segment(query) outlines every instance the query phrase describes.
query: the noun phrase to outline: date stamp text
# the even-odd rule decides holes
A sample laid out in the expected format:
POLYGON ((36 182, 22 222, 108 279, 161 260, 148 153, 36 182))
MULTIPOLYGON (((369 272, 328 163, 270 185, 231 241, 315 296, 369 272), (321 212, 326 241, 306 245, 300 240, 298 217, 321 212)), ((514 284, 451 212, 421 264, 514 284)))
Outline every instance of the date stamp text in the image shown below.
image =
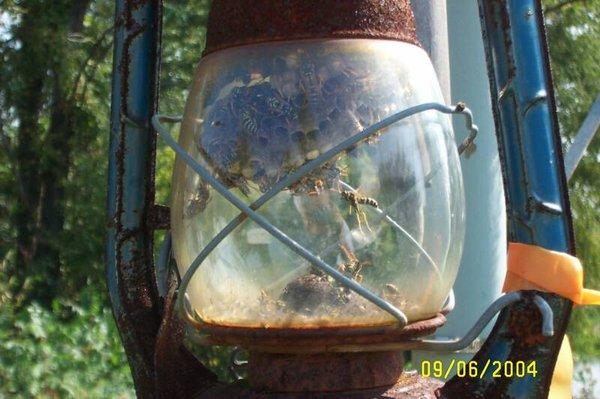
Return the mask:
POLYGON ((482 379, 491 372, 491 378, 512 378, 537 377, 537 366, 536 361, 501 361, 488 359, 485 363, 474 360, 466 361, 453 359, 448 363, 437 360, 435 361, 422 360, 420 367, 420 374, 424 377, 442 378, 446 379, 455 374, 460 378, 477 378, 482 379))

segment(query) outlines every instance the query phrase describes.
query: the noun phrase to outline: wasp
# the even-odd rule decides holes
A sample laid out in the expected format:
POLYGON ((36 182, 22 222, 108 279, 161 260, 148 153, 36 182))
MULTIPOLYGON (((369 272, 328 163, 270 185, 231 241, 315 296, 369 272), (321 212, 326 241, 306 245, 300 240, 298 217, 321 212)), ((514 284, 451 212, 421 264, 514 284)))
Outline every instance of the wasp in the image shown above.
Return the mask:
POLYGON ((325 183, 322 179, 318 179, 314 181, 314 183, 313 190, 309 192, 308 193, 309 196, 318 196, 322 191, 325 185, 325 183))
POLYGON ((278 99, 274 97, 267 97, 267 106, 270 112, 271 113, 277 116, 283 116, 290 119, 296 119, 297 116, 292 107, 286 102, 278 99))
POLYGON ((231 92, 229 105, 232 113, 237 116, 237 112, 244 106, 246 94, 244 90, 240 87, 235 87, 231 92))
POLYGON ((370 206, 374 208, 379 208, 378 202, 375 199, 361 195, 356 191, 341 190, 340 194, 343 199, 350 203, 350 208, 351 214, 354 210, 357 216, 357 221, 360 229, 362 232, 362 221, 366 226, 368 231, 372 232, 367 219, 366 213, 360 209, 359 205, 365 205, 370 206))
POLYGON ((205 185, 201 184, 198 189, 197 193, 190 198, 185 209, 184 214, 187 217, 192 217, 201 212, 205 209, 210 197, 209 192, 205 185))
POLYGON ((333 184, 342 177, 348 177, 348 167, 346 166, 341 167, 341 168, 334 165, 327 165, 322 168, 322 175, 325 181, 329 184, 333 184))
POLYGON ((350 202, 352 207, 356 209, 360 205, 367 205, 375 208, 379 207, 378 203, 375 199, 368 197, 360 195, 357 191, 353 191, 341 190, 341 197, 350 202))
POLYGON ((343 273, 349 273, 358 283, 362 282, 363 278, 360 273, 365 265, 369 264, 366 262, 361 262, 352 251, 343 244, 339 245, 347 261, 337 266, 338 270, 343 273))
POLYGON ((240 116, 241 118, 241 123, 244 130, 253 137, 257 137, 259 134, 259 129, 258 125, 251 112, 247 109, 243 111, 240 116))
POLYGON ((310 110, 314 112, 318 109, 319 103, 319 92, 318 81, 315 70, 315 65, 310 61, 302 64, 300 68, 300 74, 303 85, 305 90, 309 105, 312 109, 310 110))

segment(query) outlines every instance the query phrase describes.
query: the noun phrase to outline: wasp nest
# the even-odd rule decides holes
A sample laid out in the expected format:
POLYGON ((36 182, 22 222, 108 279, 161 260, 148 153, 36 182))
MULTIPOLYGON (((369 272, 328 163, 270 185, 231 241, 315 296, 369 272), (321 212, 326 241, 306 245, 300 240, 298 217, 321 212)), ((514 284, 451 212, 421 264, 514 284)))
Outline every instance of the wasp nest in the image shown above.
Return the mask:
MULTIPOLYGON (((267 58, 262 65, 243 66, 228 82, 224 82, 214 99, 205 109, 205 115, 197 142, 198 148, 220 179, 229 187, 236 187, 246 194, 251 184, 264 193, 282 176, 318 156, 340 142, 378 121, 390 110, 390 102, 376 96, 389 91, 377 87, 377 77, 372 70, 373 66, 358 56, 331 53, 311 54, 298 51, 283 57, 267 58)), ((330 186, 339 178, 340 170, 333 159, 290 188, 293 193, 314 193, 326 186, 330 186)))

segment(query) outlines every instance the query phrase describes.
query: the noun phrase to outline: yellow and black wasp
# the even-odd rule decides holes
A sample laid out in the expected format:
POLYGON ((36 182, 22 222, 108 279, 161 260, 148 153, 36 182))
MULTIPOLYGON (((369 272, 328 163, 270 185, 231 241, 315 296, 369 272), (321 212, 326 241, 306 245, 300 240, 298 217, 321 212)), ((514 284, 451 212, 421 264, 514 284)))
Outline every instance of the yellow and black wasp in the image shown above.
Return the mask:
POLYGON ((363 220, 368 231, 372 232, 372 231, 368 223, 366 212, 360 209, 360 205, 365 205, 370 206, 374 208, 379 208, 378 202, 373 198, 361 195, 357 190, 341 190, 340 193, 342 198, 347 201, 350 205, 350 209, 351 213, 355 212, 357 216, 357 220, 359 228, 362 232, 362 226, 363 220))
POLYGON ((361 284, 363 277, 360 273, 364 267, 370 265, 370 262, 361 262, 352 251, 343 244, 339 244, 340 248, 343 254, 347 261, 338 265, 338 270, 343 273, 347 273, 354 279, 361 284))

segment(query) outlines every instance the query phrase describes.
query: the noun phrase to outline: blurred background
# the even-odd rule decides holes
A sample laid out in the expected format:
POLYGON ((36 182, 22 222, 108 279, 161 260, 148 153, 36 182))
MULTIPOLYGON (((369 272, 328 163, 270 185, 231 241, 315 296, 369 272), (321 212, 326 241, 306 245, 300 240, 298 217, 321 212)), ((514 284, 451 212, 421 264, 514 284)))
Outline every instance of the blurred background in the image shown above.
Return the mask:
MULTIPOLYGON (((114 18, 114 3, 108 0, 0 0, 0 398, 65 397, 134 397, 130 373, 112 317, 105 284, 104 261, 106 181, 114 18)), ((600 90, 600 0, 543 0, 560 123, 566 149, 600 90)), ((193 71, 203 47, 209 0, 166 0, 164 6, 163 49, 160 111, 165 114, 181 114, 193 71)), ((596 137, 569 184, 577 241, 577 253, 585 266, 586 287, 600 288, 600 139, 596 137)), ((574 309, 569 331, 577 362, 577 397, 590 397, 595 380, 600 380, 600 307, 574 309)), ((157 160, 157 202, 167 203, 173 153, 160 147, 157 160)), ((200 354, 205 360, 225 374, 225 358, 212 350, 200 354)))

